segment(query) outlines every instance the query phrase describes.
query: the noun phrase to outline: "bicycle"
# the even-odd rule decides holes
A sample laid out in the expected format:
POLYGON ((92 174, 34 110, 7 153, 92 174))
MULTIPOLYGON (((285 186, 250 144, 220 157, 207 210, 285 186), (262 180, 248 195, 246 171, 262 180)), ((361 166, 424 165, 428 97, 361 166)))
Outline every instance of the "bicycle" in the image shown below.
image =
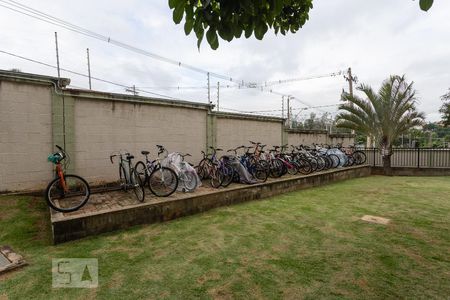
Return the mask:
POLYGON ((48 185, 45 192, 46 203, 53 209, 60 212, 72 212, 78 210, 86 204, 90 196, 90 188, 85 179, 77 175, 65 174, 62 167, 61 162, 66 159, 66 165, 70 163, 70 158, 64 150, 60 146, 56 145, 56 147, 59 151, 48 156, 48 161, 55 164, 55 177, 48 185))
POLYGON ((132 189, 138 201, 144 202, 145 196, 145 191, 141 179, 135 169, 132 165, 132 159, 134 159, 134 156, 127 152, 123 153, 115 154, 110 155, 110 160, 113 165, 113 157, 119 157, 119 179, 120 185, 124 191, 132 189))
POLYGON ((181 185, 183 186, 182 191, 185 192, 191 192, 195 190, 197 188, 198 184, 198 177, 195 171, 191 165, 187 162, 185 161, 185 157, 191 156, 192 155, 188 153, 184 154, 177 152, 172 154, 178 155, 181 159, 177 167, 178 179, 181 185))
POLYGON ((162 145, 157 145, 158 151, 158 158, 152 161, 147 156, 151 153, 148 151, 141 151, 141 154, 145 156, 145 163, 142 161, 137 162, 135 168, 139 176, 144 183, 144 185, 147 184, 150 190, 155 196, 162 197, 167 197, 174 193, 177 190, 179 182, 178 177, 174 170, 170 168, 161 165, 160 155, 164 153, 167 154, 167 150, 162 145))

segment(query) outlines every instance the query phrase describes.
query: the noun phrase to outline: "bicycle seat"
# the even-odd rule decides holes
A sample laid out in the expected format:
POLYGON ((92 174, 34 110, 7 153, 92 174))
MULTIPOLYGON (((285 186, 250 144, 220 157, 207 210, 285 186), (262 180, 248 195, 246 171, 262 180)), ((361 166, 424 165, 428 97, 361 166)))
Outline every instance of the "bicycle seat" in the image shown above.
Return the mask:
POLYGON ((223 151, 223 149, 219 148, 217 148, 216 151, 223 151))
POLYGON ((143 155, 147 155, 151 152, 147 151, 141 151, 141 154, 143 155))
POLYGON ((127 155, 126 158, 127 160, 131 160, 135 158, 134 157, 133 155, 127 155))

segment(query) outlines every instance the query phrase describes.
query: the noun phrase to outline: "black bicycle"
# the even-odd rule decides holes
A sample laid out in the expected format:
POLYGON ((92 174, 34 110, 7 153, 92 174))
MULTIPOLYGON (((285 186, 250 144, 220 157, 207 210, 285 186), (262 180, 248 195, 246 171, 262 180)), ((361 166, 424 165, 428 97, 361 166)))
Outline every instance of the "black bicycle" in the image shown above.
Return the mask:
POLYGON ((132 159, 134 159, 134 156, 127 152, 125 153, 114 154, 110 155, 110 159, 111 163, 114 163, 113 160, 114 157, 119 157, 119 179, 120 185, 124 191, 133 190, 134 193, 138 201, 143 202, 145 198, 144 184, 135 169, 132 164, 132 159))
POLYGON ((175 171, 170 168, 161 165, 161 159, 160 157, 163 153, 166 158, 167 156, 167 151, 162 145, 157 145, 158 151, 158 157, 154 160, 148 159, 149 151, 144 151, 140 152, 145 156, 145 162, 141 161, 137 161, 135 168, 139 176, 141 181, 145 184, 147 184, 151 192, 155 195, 159 197, 165 197, 169 196, 177 190, 179 182, 178 177, 175 171))

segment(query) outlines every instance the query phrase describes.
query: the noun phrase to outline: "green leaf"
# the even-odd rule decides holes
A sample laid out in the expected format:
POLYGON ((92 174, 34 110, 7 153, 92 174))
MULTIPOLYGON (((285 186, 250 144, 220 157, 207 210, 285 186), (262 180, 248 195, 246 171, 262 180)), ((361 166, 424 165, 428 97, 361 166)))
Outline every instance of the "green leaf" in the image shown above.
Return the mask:
POLYGON ((219 36, 223 39, 229 42, 233 39, 234 35, 233 31, 229 27, 225 26, 220 26, 218 32, 219 32, 219 36))
POLYGON ((248 38, 252 35, 253 31, 253 28, 250 23, 249 25, 246 29, 245 27, 245 37, 248 38))
POLYGON ((199 50, 200 48, 200 46, 203 39, 203 34, 204 36, 203 32, 199 38, 199 35, 197 35, 198 41, 197 42, 197 46, 199 50))
POLYGON ((281 12, 283 8, 283 0, 273 0, 274 2, 274 15, 279 15, 281 12))
POLYGON ((255 10, 253 2, 250 0, 242 0, 239 2, 241 6, 244 10, 246 12, 251 15, 253 15, 255 14, 255 10))
POLYGON ((420 0, 420 7, 423 11, 427 11, 431 8, 433 4, 433 0, 420 0))
POLYGON ((174 9, 179 0, 170 0, 168 1, 169 7, 169 8, 173 9, 173 7, 174 9))
POLYGON ((243 30, 241 26, 237 25, 234 28, 233 33, 235 38, 240 38, 242 34, 243 30))
POLYGON ((267 24, 263 22, 259 22, 255 28, 255 36, 258 40, 262 40, 266 32, 267 32, 268 28, 267 24))
POLYGON ((175 8, 173 12, 173 19, 176 24, 179 24, 181 21, 183 17, 184 13, 184 9, 185 3, 183 0, 179 0, 175 7, 175 8))
POLYGON ((206 35, 207 40, 213 50, 215 50, 217 49, 219 45, 218 41, 218 37, 216 31, 216 30, 211 27, 210 27, 207 32, 206 35))
POLYGON ((193 20, 194 19, 187 19, 184 26, 184 30, 186 35, 189 35, 193 28, 194 23, 193 20))

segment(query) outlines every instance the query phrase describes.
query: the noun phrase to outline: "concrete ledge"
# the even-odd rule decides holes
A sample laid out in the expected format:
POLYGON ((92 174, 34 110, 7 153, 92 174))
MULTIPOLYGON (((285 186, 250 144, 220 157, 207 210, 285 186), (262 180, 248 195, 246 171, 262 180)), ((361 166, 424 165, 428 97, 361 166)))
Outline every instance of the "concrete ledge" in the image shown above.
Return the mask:
POLYGON ((221 112, 213 111, 212 114, 218 118, 239 119, 248 120, 263 121, 280 123, 284 122, 285 119, 276 117, 272 117, 260 115, 251 114, 239 113, 221 112))
POLYGON ((303 176, 298 176, 287 178, 283 178, 264 183, 247 186, 237 186, 197 195, 189 195, 175 199, 168 200, 163 198, 158 198, 155 202, 138 204, 118 209, 72 216, 66 216, 60 213, 50 215, 51 219, 54 243, 56 244, 116 230, 127 228, 134 225, 147 224, 166 221, 181 217, 206 211, 217 207, 230 205, 243 202, 265 198, 289 192, 353 178, 370 176, 372 170, 368 165, 334 170, 303 176))
MULTIPOLYGON (((421 168, 407 167, 392 167, 392 175, 395 176, 450 176, 450 168, 429 168, 425 167, 421 168)), ((371 167, 371 175, 384 175, 383 167, 371 167)))

